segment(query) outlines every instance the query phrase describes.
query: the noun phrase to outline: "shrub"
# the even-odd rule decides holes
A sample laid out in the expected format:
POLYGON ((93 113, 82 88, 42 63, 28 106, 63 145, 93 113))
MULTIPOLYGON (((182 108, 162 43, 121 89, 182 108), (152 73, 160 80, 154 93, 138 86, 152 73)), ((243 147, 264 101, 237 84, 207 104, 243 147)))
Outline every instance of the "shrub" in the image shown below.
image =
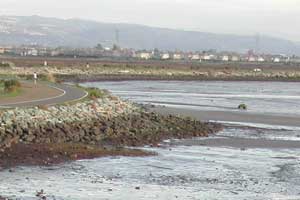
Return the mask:
POLYGON ((86 89, 89 94, 89 98, 93 99, 98 98, 103 98, 101 97, 105 96, 105 92, 96 88, 88 88, 86 89))
POLYGON ((48 73, 46 76, 46 80, 50 82, 55 83, 56 82, 56 78, 55 77, 52 73, 48 73))
POLYGON ((1 62, 3 63, 0 63, 0 67, 3 68, 9 68, 10 66, 10 64, 5 62, 1 62))
POLYGON ((20 82, 16 80, 7 80, 5 81, 4 82, 4 91, 7 92, 14 92, 18 90, 21 86, 20 82))
POLYGON ((238 107, 238 109, 243 110, 247 110, 247 105, 245 104, 240 104, 238 107))

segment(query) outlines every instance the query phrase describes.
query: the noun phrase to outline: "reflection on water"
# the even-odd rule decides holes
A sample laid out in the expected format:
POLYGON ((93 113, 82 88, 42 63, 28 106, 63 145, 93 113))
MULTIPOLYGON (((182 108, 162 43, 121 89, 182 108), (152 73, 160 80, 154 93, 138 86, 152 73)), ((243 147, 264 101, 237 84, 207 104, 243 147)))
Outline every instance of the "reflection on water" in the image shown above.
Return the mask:
POLYGON ((190 106, 194 109, 211 110, 236 110, 238 104, 245 103, 249 106, 249 112, 270 113, 296 115, 300 115, 300 106, 299 102, 300 98, 300 83, 274 82, 199 82, 190 81, 186 82, 170 81, 126 81, 124 82, 112 82, 90 83, 84 84, 89 86, 98 87, 110 90, 115 94, 127 99, 128 99, 141 103, 150 103, 175 106, 180 107, 185 107, 190 106))

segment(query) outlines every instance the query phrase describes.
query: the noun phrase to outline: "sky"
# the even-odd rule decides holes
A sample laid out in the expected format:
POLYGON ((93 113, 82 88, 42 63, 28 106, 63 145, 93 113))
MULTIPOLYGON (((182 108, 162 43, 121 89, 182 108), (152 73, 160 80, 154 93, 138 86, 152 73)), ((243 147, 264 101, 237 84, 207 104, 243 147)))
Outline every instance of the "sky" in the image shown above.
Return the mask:
POLYGON ((288 39, 294 41, 300 42, 300 27, 299 23, 300 15, 300 0, 0 0, 0 15, 16 15, 20 16, 37 15, 49 17, 54 17, 67 19, 74 18, 88 19, 102 22, 115 23, 129 23, 185 30, 192 30, 205 32, 224 33, 243 35, 268 35, 288 39))

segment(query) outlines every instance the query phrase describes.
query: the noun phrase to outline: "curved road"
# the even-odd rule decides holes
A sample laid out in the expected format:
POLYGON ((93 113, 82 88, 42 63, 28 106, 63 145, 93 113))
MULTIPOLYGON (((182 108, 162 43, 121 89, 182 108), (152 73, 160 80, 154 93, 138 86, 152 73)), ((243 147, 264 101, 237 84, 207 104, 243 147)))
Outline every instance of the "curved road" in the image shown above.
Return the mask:
POLYGON ((21 102, 5 104, 0 104, 0 107, 10 108, 21 107, 31 107, 45 105, 49 106, 63 103, 68 102, 70 102, 78 100, 85 98, 88 94, 86 91, 70 85, 58 84, 48 84, 49 87, 59 90, 63 92, 60 96, 53 97, 29 101, 31 100, 21 102))

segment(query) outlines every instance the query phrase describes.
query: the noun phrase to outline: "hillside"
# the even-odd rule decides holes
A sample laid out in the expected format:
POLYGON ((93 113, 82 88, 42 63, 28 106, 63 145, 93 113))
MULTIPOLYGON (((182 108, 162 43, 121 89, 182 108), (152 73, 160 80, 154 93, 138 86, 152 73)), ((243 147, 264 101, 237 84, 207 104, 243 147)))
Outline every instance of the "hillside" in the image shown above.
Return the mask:
MULTIPOLYGON (((103 23, 92 21, 73 19, 66 20, 53 18, 47 18, 36 16, 21 17, 11 16, 0 16, 0 45, 7 45, 36 44, 51 46, 92 47, 99 43, 105 46, 110 46, 116 42, 116 30, 119 30, 119 35, 120 45, 123 47, 139 49, 149 49, 158 48, 164 50, 179 50, 192 51, 212 49, 244 52, 250 49, 256 49, 256 40, 254 36, 243 36, 207 33, 190 31, 176 30, 161 28, 157 28, 139 25, 127 24, 115 24, 103 23)), ((300 55, 300 45, 290 41, 261 35, 259 48, 261 52, 268 53, 276 53, 295 54, 300 55)))

